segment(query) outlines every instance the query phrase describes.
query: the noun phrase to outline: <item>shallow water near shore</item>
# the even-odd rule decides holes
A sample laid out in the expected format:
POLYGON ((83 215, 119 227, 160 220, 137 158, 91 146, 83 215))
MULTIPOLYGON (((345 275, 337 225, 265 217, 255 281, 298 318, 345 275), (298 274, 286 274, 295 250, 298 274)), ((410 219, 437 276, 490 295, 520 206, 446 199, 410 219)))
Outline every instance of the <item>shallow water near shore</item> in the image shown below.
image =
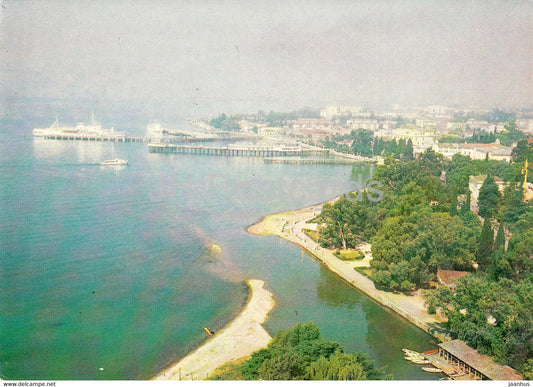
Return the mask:
POLYGON ((347 351, 363 351, 398 379, 436 379, 403 359, 401 348, 427 350, 432 348, 430 336, 373 302, 326 269, 296 246, 274 236, 256 236, 246 233, 246 227, 270 213, 300 208, 325 201, 354 188, 359 173, 369 177, 371 166, 268 165, 260 158, 149 154, 145 144, 93 143, 32 139, 31 128, 43 123, 28 121, 25 128, 7 126, 2 129, 0 172, 2 195, 0 230, 2 248, 0 298, 1 327, 0 372, 5 379, 148 379, 166 365, 181 358, 207 338, 202 328, 220 329, 237 314, 247 299, 246 278, 264 279, 267 287, 274 295, 277 304, 265 326, 272 335, 299 322, 316 321, 326 339, 339 341, 347 351), (131 162, 126 168, 103 167, 98 164, 114 154, 131 162), (212 242, 220 245, 223 252, 219 257, 210 257, 205 250, 212 242))

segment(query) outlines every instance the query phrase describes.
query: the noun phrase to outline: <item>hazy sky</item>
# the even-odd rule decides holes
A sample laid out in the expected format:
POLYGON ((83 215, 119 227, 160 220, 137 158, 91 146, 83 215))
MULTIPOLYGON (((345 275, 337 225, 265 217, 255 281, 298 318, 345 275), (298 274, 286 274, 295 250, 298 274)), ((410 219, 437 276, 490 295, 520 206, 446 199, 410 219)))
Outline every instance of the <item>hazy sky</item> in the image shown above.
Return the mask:
POLYGON ((4 0, 0 18, 0 93, 2 97, 67 99, 85 98, 90 101, 129 101, 144 105, 156 115, 159 110, 180 109, 187 115, 264 110, 288 110, 305 106, 317 107, 336 104, 388 107, 396 103, 404 106, 440 104, 497 107, 533 107, 533 0, 458 1, 438 0, 306 1, 166 1, 150 0, 98 1, 4 0))

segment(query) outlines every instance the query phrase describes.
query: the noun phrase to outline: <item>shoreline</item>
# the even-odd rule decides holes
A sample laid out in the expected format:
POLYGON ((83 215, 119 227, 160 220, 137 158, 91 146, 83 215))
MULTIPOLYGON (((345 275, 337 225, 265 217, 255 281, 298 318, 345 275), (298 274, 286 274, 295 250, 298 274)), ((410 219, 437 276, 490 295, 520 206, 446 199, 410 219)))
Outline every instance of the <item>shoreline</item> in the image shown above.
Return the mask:
MULTIPOLYGON (((356 267, 365 265, 359 261, 342 261, 335 256, 332 250, 323 248, 306 235, 301 229, 313 227, 307 221, 314 218, 321 210, 323 204, 311 206, 296 210, 267 215, 263 219, 247 228, 248 233, 255 235, 275 235, 298 246, 316 259, 328 269, 339 276, 343 280, 363 293, 379 304, 389 309, 439 340, 444 341, 450 340, 450 336, 437 325, 446 322, 445 318, 441 316, 428 314, 424 305, 424 299, 420 291, 411 296, 378 290, 370 279, 355 270, 356 267)), ((365 242, 360 249, 369 250, 371 245, 365 242)), ((331 203, 334 199, 325 203, 331 203)))
POLYGON ((248 279, 247 283, 250 291, 247 303, 238 315, 229 323, 197 348, 178 361, 157 374, 152 380, 204 380, 217 368, 225 363, 245 357, 262 348, 266 347, 272 338, 261 324, 266 320, 269 313, 275 306, 275 301, 271 292, 264 288, 264 281, 256 279, 248 279))

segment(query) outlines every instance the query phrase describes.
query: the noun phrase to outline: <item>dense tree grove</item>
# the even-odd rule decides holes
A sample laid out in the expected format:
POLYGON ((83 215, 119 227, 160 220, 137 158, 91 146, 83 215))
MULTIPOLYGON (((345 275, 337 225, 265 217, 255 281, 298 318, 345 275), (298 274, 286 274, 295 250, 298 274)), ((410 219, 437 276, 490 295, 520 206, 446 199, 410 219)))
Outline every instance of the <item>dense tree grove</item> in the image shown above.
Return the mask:
POLYGON ((494 357, 496 361, 513 366, 524 373, 525 377, 529 379, 533 377, 533 370, 526 367, 533 362, 533 282, 529 280, 516 281, 500 275, 498 280, 491 279, 489 275, 480 273, 465 276, 459 279, 456 289, 452 290, 446 287, 440 287, 430 295, 428 301, 434 307, 441 307, 448 318, 448 324, 451 331, 460 339, 466 341, 469 345, 483 353, 494 357))
POLYGON ((483 271, 488 268, 493 258, 494 233, 491 218, 495 224, 504 222, 512 232, 515 224, 526 211, 527 206, 523 201, 520 183, 521 175, 516 163, 507 163, 499 161, 472 160, 466 156, 456 155, 449 161, 429 149, 414 160, 398 160, 390 157, 385 160, 385 165, 379 166, 371 179, 381 181, 384 193, 383 200, 377 203, 369 200, 366 194, 359 193, 354 197, 341 197, 334 205, 326 204, 318 220, 324 224, 319 239, 323 247, 352 248, 363 240, 372 242, 372 278, 377 286, 387 289, 408 292, 417 287, 425 287, 434 279, 438 269, 475 271, 478 265, 483 271), (476 215, 470 212, 470 193, 468 189, 468 175, 489 174, 480 190, 478 202, 481 216, 486 218, 484 229, 476 215), (509 182, 502 196, 490 172, 509 182), (446 182, 440 179, 441 172, 446 170, 446 182))
POLYGON ((525 159, 532 157, 533 147, 523 142, 513 151, 513 163, 488 160, 474 160, 457 154, 449 161, 429 149, 414 160, 386 158, 385 164, 376 169, 372 178, 383 183, 383 200, 377 203, 368 200, 363 196, 359 202, 352 197, 343 197, 332 205, 325 205, 319 220, 322 224, 319 240, 325 247, 353 247, 362 240, 371 241, 373 257, 370 274, 377 287, 408 293, 420 286, 428 288, 438 269, 461 270, 471 272, 459 280, 456 289, 442 287, 427 291, 427 310, 441 309, 448 316, 450 332, 482 352, 494 356, 497 361, 513 366, 530 379, 533 375, 533 205, 523 201, 521 168, 525 159), (470 212, 471 193, 468 188, 469 175, 489 174, 481 188, 478 200, 479 215, 470 212), (498 188, 493 177, 502 178, 506 185, 502 193, 498 188), (438 178, 445 171, 446 179, 438 178))
MULTIPOLYGON (((440 154, 429 150, 414 160, 397 160, 391 157, 387 158, 384 165, 378 166, 372 178, 383 183, 384 199, 377 203, 368 200, 367 195, 362 195, 359 201, 344 197, 332 205, 325 205, 320 218, 324 225, 321 231, 319 240, 323 246, 339 248, 354 247, 363 239, 373 244, 372 277, 378 287, 406 292, 418 287, 425 287, 434 279, 438 269, 473 270, 481 228, 481 224, 475 215, 470 213, 468 199, 468 174, 464 180, 461 174, 486 172, 497 165, 493 162, 480 162, 461 157, 446 162, 440 154), (447 182, 440 181, 441 171, 446 171, 447 182), (461 193, 466 198, 460 204, 457 198, 461 193)), ((498 165, 499 169, 512 176, 509 165, 498 165)))
POLYGON ((210 120, 209 124, 215 128, 227 131, 240 131, 241 129, 239 122, 240 118, 236 116, 228 116, 224 113, 216 118, 210 120))
POLYGON ((374 137, 372 131, 364 129, 358 129, 353 131, 348 135, 338 135, 328 136, 322 141, 321 145, 328 148, 347 153, 351 153, 367 157, 378 156, 392 156, 395 158, 405 160, 414 160, 413 149, 413 144, 411 139, 407 140, 403 139, 396 140, 396 139, 385 140, 380 137, 374 137), (349 142, 350 146, 346 145, 345 142, 349 142))
POLYGON ((490 218, 494 216, 497 210, 500 198, 500 193, 498 187, 490 174, 485 179, 480 189, 478 200, 479 214, 482 218, 490 218))
POLYGON ((390 378, 374 367, 373 362, 369 360, 366 355, 359 353, 347 354, 338 343, 323 339, 317 326, 311 322, 299 324, 292 328, 278 332, 266 348, 255 352, 252 357, 241 365, 231 368, 225 372, 215 374, 212 379, 267 380, 377 380, 390 378))

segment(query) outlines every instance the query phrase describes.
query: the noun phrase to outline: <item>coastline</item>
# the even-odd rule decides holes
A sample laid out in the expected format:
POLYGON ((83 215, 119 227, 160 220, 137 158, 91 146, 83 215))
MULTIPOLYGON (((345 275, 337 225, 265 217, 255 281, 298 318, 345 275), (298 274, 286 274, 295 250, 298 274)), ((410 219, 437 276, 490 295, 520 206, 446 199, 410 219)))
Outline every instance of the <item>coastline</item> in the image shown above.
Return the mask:
POLYGON ((272 338, 261 324, 265 321, 269 312, 276 306, 272 293, 264 288, 264 281, 256 279, 250 279, 246 281, 250 290, 248 301, 243 310, 227 325, 195 350, 177 362, 162 371, 152 378, 152 380, 202 380, 208 377, 211 372, 225 363, 245 357, 262 348, 266 347, 272 338))
MULTIPOLYGON (((363 263, 359 261, 342 261, 335 256, 332 250, 323 248, 304 233, 301 229, 313 227, 307 221, 314 218, 321 210, 323 204, 312 206, 297 210, 272 214, 265 217, 260 221, 248 227, 247 231, 254 235, 275 235, 297 245, 314 257, 331 271, 381 305, 386 307, 442 342, 450 339, 449 335, 438 326, 447 320, 443 317, 438 315, 429 315, 424 305, 424 299, 420 291, 410 296, 378 290, 370 279, 355 270, 355 267, 368 266, 368 260, 363 263)), ((365 255, 369 255, 370 244, 366 243, 360 245, 360 249, 365 251, 365 255)))

